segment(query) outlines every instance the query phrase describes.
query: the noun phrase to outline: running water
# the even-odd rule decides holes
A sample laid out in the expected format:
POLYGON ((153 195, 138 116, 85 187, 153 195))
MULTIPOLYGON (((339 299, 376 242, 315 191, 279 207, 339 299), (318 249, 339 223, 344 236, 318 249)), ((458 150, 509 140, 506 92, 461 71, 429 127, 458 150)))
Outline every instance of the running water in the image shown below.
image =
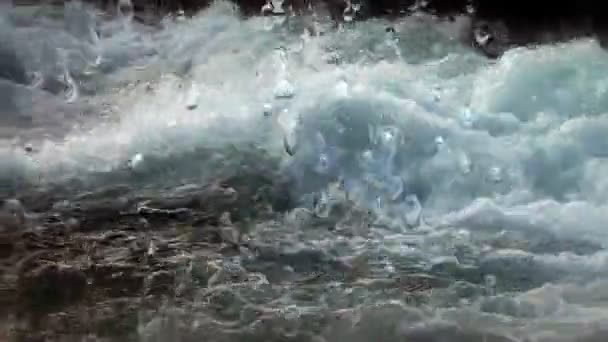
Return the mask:
POLYGON ((583 341, 603 341, 607 319, 608 229, 605 135, 608 131, 608 57, 594 40, 580 40, 552 46, 512 49, 493 62, 461 43, 459 35, 466 19, 444 22, 425 16, 413 16, 392 24, 378 19, 365 22, 347 21, 339 30, 319 18, 312 34, 298 18, 273 17, 239 18, 232 7, 220 1, 193 19, 165 18, 157 28, 136 24, 128 10, 112 21, 74 1, 64 8, 30 7, 3 10, 0 18, 0 190, 6 199, 30 192, 50 192, 67 183, 80 192, 125 183, 135 192, 153 189, 183 190, 183 183, 202 184, 235 165, 215 162, 203 150, 231 158, 228 150, 247 151, 252 144, 278 162, 295 204, 289 211, 255 227, 249 238, 281 248, 276 267, 284 273, 305 272, 309 268, 327 275, 311 283, 275 282, 260 257, 241 255, 230 261, 269 279, 206 288, 202 308, 178 307, 170 309, 189 324, 168 326, 142 316, 139 331, 142 341, 206 339, 212 334, 217 341, 282 339, 304 341, 583 341), (354 265, 364 257, 366 272, 355 281, 343 279, 332 257, 354 265), (431 289, 412 302, 409 278, 423 279, 431 289))

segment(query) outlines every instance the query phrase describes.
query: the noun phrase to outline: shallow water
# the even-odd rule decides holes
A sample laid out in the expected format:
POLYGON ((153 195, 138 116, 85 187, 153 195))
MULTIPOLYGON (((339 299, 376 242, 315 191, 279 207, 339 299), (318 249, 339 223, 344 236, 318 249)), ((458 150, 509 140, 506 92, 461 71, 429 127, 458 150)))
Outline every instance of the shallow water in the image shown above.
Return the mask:
POLYGON ((347 24, 337 30, 322 20, 317 23, 318 37, 305 34, 303 22, 275 17, 240 20, 231 7, 220 2, 193 19, 165 19, 161 28, 142 27, 126 18, 106 20, 90 9, 71 4, 64 9, 22 8, 3 11, 0 20, 0 191, 7 197, 34 190, 41 191, 79 180, 77 192, 124 183, 134 191, 158 188, 171 189, 188 182, 202 184, 232 165, 212 163, 206 151, 226 152, 226 145, 240 151, 254 143, 281 163, 299 207, 255 228, 250 238, 277 247, 283 258, 242 256, 230 261, 264 274, 268 280, 202 289, 201 308, 167 307, 171 317, 180 317, 181 325, 146 317, 141 323, 140 340, 187 340, 199 338, 267 340, 275 338, 338 341, 601 341, 608 311, 605 293, 608 276, 606 183, 602 171, 608 168, 604 135, 608 130, 608 58, 595 41, 582 40, 551 46, 512 49, 493 62, 461 43, 459 33, 466 19, 443 23, 422 15, 391 24, 397 32, 386 32, 387 22, 376 20, 347 24), (364 280, 345 281, 328 258, 349 259, 365 257, 369 266, 364 280), (432 275, 443 283, 414 301, 402 281, 412 274, 432 275), (326 275, 313 284, 273 282, 270 269, 295 274, 321 272, 326 275), (346 195, 358 210, 339 212, 346 195), (284 152, 283 137, 296 152, 293 157, 284 152))

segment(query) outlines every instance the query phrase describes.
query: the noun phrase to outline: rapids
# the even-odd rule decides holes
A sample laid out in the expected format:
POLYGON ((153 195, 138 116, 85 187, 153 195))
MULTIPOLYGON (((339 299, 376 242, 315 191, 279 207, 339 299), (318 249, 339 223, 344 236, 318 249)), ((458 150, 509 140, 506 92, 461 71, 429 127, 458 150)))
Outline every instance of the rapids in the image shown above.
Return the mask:
POLYGON ((5 8, 0 11, 0 196, 9 199, 31 191, 51 191, 66 183, 78 192, 124 183, 135 192, 153 189, 176 189, 185 184, 203 184, 234 164, 213 162, 214 155, 243 151, 254 145, 276 162, 292 202, 271 221, 257 223, 250 238, 285 249, 272 267, 287 272, 323 271, 328 276, 316 284, 275 283, 267 268, 272 256, 238 257, 230 261, 266 275, 266 282, 218 286, 215 299, 203 298, 204 304, 225 306, 216 317, 205 308, 170 307, 166 309, 190 324, 184 327, 141 316, 139 335, 143 341, 233 340, 364 341, 513 341, 564 342, 605 340, 608 317, 608 183, 602 175, 608 168, 608 57, 595 40, 584 39, 553 45, 512 49, 493 61, 461 43, 460 35, 467 19, 442 22, 427 15, 416 15, 391 23, 379 19, 345 23, 338 29, 321 17, 314 24, 318 35, 311 35, 299 18, 269 17, 240 18, 229 4, 220 1, 193 18, 167 17, 156 27, 143 26, 125 16, 111 19, 75 1, 64 8, 44 7, 5 8), (446 282, 414 301, 398 281, 409 274, 426 274, 446 282), (327 258, 358 259, 367 258, 367 273, 363 280, 345 281, 327 258), (237 326, 246 327, 247 337, 237 334, 237 326), (254 307, 265 312, 255 320, 254 307))

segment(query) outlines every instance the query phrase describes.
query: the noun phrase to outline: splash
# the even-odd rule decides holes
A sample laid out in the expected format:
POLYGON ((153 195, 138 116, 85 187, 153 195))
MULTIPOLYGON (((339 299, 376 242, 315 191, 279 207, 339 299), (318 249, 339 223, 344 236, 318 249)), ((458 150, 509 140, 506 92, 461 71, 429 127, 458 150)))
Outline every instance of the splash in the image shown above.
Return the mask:
MULTIPOLYGON (((606 55, 594 40, 582 40, 531 49, 513 49, 491 62, 457 41, 456 33, 462 22, 433 22, 432 18, 407 19, 391 24, 378 20, 350 23, 337 31, 329 21, 317 20, 317 36, 305 32, 308 24, 298 18, 255 17, 243 21, 227 3, 219 2, 193 19, 165 19, 159 28, 144 27, 133 21, 128 6, 121 2, 119 19, 109 21, 85 6, 72 4, 57 13, 47 9, 13 9, 0 15, 0 192, 11 194, 77 179, 96 187, 105 182, 128 182, 133 186, 177 186, 185 181, 205 183, 211 176, 212 153, 233 145, 238 151, 254 143, 281 162, 281 173, 285 175, 298 208, 310 211, 313 219, 331 221, 348 204, 374 216, 368 223, 358 211, 342 212, 331 233, 284 218, 300 230, 296 233, 284 227, 271 230, 273 239, 291 239, 289 243, 313 245, 344 257, 368 253, 371 277, 405 273, 412 268, 454 280, 453 284, 430 295, 429 309, 418 311, 387 291, 371 290, 371 283, 348 289, 329 284, 321 299, 306 304, 319 310, 347 310, 360 319, 341 316, 325 335, 344 340, 378 331, 373 325, 394 323, 393 337, 417 341, 442 334, 469 341, 482 339, 463 331, 491 330, 508 342, 530 338, 545 342, 562 333, 558 324, 569 324, 562 341, 572 341, 606 318, 606 304, 592 299, 606 281, 606 223, 605 139, 608 92, 606 55)), ((352 16, 358 8, 352 3, 344 16, 352 16)))

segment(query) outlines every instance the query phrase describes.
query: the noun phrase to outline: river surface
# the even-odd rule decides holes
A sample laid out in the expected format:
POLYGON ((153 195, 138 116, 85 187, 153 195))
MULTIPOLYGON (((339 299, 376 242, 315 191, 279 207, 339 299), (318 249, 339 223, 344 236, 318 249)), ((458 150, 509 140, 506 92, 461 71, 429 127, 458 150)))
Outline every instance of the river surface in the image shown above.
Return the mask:
POLYGON ((198 336, 209 341, 236 341, 244 338, 236 332, 248 331, 248 340, 474 342, 514 341, 563 342, 606 340, 608 316, 608 178, 608 57, 594 40, 583 39, 556 45, 512 49, 493 61, 461 42, 465 19, 443 22, 421 14, 390 23, 381 20, 347 23, 338 28, 319 18, 312 36, 304 27, 313 25, 297 18, 271 17, 239 18, 232 7, 220 2, 193 18, 166 18, 157 27, 143 26, 125 16, 109 19, 84 6, 3 8, 0 13, 0 193, 5 199, 29 192, 46 192, 68 184, 64 202, 74 194, 119 184, 161 199, 188 184, 204 184, 226 167, 239 168, 239 164, 210 162, 217 155, 247 151, 253 145, 279 164, 295 204, 271 220, 257 223, 249 238, 280 250, 280 259, 239 254, 228 261, 260 276, 261 280, 203 288, 199 307, 169 307, 190 325, 168 325, 142 318, 138 335, 142 341, 189 341, 198 336), (358 279, 346 278, 327 259, 366 263, 358 279), (311 280, 288 282, 286 274, 324 274, 311 280))

